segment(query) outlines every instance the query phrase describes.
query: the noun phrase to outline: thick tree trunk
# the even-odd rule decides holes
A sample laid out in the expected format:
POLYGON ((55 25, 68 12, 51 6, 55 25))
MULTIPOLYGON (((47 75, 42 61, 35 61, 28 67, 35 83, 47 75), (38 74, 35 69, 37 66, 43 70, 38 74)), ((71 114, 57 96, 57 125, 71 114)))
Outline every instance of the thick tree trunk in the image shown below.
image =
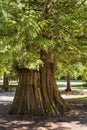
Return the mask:
POLYGON ((67 88, 65 90, 66 92, 71 91, 70 79, 70 75, 68 73, 67 75, 67 88))
POLYGON ((5 91, 8 91, 9 85, 9 77, 8 73, 4 72, 3 83, 2 89, 5 91))
POLYGON ((66 111, 69 107, 67 103, 61 97, 55 82, 54 77, 53 68, 53 64, 45 64, 45 66, 40 69, 40 71, 31 70, 27 69, 22 69, 19 74, 19 83, 16 92, 15 97, 13 103, 9 112, 11 114, 21 114, 38 115, 45 115, 43 114, 50 115, 54 115, 59 113, 59 112, 63 113, 62 112, 66 111))

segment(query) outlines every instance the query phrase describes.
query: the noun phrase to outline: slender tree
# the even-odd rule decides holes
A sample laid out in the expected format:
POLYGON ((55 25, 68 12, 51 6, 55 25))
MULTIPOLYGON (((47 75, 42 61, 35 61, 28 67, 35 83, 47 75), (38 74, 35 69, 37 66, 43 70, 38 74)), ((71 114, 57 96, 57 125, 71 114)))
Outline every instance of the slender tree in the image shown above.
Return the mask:
POLYGON ((67 88, 65 89, 66 93, 67 91, 71 91, 71 85, 70 82, 71 84, 70 80, 70 76, 71 75, 67 74, 67 88))
POLYGON ((9 77, 8 73, 4 72, 3 81, 3 85, 2 89, 5 91, 8 91, 9 87, 9 77))

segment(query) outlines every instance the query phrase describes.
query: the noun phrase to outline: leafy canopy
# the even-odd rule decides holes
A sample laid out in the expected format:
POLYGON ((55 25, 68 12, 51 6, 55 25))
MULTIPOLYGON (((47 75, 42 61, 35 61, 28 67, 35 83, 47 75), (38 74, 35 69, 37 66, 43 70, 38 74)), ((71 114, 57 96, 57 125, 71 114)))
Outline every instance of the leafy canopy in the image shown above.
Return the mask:
MULTIPOLYGON (((59 59, 65 59, 67 55, 71 55, 72 57, 73 53, 75 58, 81 58, 83 50, 83 57, 86 57, 86 50, 87 46, 86 44, 86 40, 87 14, 87 0, 58 0, 60 1, 54 0, 42 0, 44 1, 36 0, 17 0, 13 1, 9 0, 3 0, 5 1, 0 1, 0 51, 0 55, 5 57, 5 59, 9 60, 9 59, 18 61, 20 67, 33 68, 39 67, 39 64, 42 64, 42 61, 40 59, 40 52, 41 50, 45 50, 48 54, 50 53, 52 58, 55 52, 59 54, 59 59), (47 14, 45 11, 45 17, 43 11, 44 13, 45 8, 47 8, 47 14), (74 52, 78 52, 77 54, 74 52)), ((69 61, 69 63, 73 61, 71 57, 71 61, 69 61)))

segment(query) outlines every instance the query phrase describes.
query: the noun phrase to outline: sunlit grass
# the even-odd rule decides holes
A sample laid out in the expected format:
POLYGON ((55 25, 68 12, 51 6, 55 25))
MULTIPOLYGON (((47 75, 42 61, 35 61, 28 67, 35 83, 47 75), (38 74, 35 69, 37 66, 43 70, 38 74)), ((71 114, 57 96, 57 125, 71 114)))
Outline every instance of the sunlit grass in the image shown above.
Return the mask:
POLYGON ((79 85, 71 87, 73 89, 71 90, 76 90, 87 89, 87 86, 85 85, 79 85))
POLYGON ((85 95, 81 96, 83 95, 79 95, 77 96, 73 95, 73 97, 69 97, 65 100, 70 101, 77 101, 78 99, 78 103, 79 102, 84 100, 85 101, 87 101, 87 96, 85 95))
MULTIPOLYGON (((9 81, 9 85, 17 85, 19 83, 16 81, 9 81)), ((0 81, 0 85, 3 85, 3 81, 0 81)))
POLYGON ((65 99, 75 99, 73 100, 78 99, 83 99, 87 100, 87 95, 71 95, 73 94, 68 95, 62 94, 64 95, 60 95, 65 99))

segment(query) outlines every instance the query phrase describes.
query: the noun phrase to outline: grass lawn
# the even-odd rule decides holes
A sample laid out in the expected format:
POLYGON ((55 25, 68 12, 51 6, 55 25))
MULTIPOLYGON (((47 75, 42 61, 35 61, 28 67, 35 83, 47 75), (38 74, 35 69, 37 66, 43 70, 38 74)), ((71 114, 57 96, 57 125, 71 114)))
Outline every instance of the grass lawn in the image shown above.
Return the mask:
POLYGON ((71 87, 73 91, 74 90, 78 90, 85 89, 87 90, 87 86, 85 85, 79 85, 71 87))
POLYGON ((61 88, 60 86, 60 89, 59 89, 62 97, 65 99, 72 100, 87 100, 87 87, 84 85, 79 85, 71 87, 71 90, 73 91, 65 92, 65 87, 61 88))

